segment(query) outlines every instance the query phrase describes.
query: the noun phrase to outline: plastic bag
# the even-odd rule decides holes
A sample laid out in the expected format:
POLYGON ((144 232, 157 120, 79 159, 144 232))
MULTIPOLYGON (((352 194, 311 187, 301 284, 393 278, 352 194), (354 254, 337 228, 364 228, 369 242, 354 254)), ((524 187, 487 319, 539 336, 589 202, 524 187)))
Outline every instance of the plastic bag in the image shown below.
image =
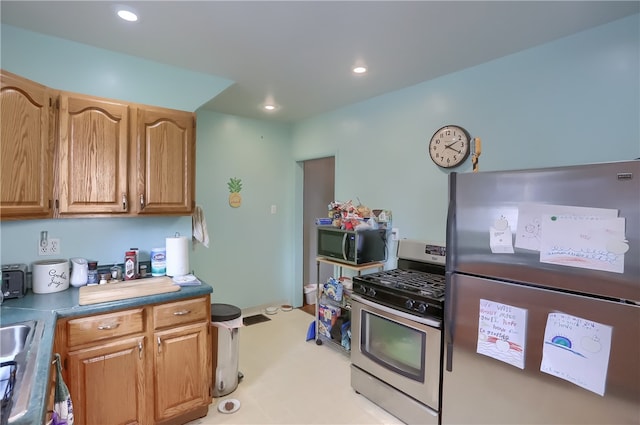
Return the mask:
POLYGON ((61 369, 61 360, 59 354, 55 352, 55 361, 57 369, 54 402, 54 410, 52 420, 52 425, 74 425, 73 405, 69 391, 63 379, 61 369))

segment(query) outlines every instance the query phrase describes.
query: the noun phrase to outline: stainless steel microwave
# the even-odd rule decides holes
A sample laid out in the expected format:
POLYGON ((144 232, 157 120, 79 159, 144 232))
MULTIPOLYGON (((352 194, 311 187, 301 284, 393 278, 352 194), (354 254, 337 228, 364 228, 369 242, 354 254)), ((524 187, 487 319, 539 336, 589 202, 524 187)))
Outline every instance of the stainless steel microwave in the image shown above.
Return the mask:
POLYGON ((330 226, 317 226, 317 255, 354 265, 387 260, 387 229, 353 230, 344 230, 330 226))

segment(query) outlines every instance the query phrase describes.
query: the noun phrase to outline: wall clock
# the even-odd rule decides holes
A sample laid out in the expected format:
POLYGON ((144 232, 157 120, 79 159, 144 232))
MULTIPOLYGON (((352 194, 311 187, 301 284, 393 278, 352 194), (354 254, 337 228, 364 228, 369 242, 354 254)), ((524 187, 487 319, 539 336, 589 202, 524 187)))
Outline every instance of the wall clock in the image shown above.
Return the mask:
POLYGON ((451 168, 456 167, 463 163, 468 157, 470 153, 470 143, 471 139, 469 134, 464 128, 454 125, 447 125, 437 130, 430 139, 429 146, 429 153, 432 160, 436 165, 445 168, 451 168))

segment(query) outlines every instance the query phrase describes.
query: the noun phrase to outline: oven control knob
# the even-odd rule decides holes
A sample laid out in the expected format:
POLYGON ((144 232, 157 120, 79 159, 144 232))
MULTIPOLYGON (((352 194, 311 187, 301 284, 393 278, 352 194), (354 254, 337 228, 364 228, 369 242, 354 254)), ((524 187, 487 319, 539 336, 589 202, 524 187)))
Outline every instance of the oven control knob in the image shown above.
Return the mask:
POLYGON ((405 307, 408 309, 412 309, 414 305, 414 301, 410 299, 407 299, 405 302, 405 307))
POLYGON ((361 284, 360 284, 357 289, 359 290, 357 291, 363 294, 366 294, 367 290, 365 286, 361 284))
POLYGON ((367 292, 367 295, 371 297, 375 297, 376 296, 376 292, 375 289, 371 288, 369 288, 367 292))
POLYGON ((425 313, 427 310, 427 304, 422 303, 418 305, 418 312, 423 313, 425 313))

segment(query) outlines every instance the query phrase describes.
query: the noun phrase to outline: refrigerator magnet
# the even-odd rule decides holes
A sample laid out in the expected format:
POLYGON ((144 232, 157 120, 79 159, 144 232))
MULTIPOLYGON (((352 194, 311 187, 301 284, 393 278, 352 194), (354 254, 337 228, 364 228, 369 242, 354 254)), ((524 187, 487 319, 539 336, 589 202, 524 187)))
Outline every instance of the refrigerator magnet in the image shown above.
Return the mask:
POLYGON ((507 219, 503 215, 497 220, 495 221, 494 225, 490 227, 490 247, 492 253, 508 253, 513 254, 514 250, 512 240, 512 232, 507 219))

